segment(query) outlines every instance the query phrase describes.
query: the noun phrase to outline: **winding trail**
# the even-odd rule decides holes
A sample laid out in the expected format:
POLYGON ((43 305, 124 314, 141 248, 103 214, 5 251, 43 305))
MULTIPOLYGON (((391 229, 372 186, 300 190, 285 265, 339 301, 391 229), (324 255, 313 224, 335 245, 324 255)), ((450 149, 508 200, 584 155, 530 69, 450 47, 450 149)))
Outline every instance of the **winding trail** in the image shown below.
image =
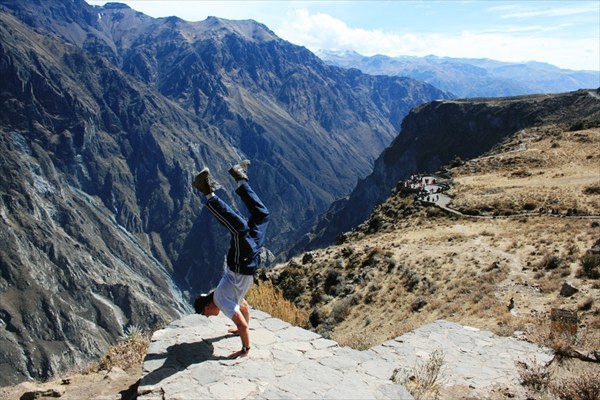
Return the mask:
POLYGON ((468 218, 485 219, 512 218, 518 218, 532 216, 544 216, 560 218, 579 219, 600 219, 600 214, 578 215, 566 215, 537 212, 533 211, 531 212, 506 215, 473 215, 465 214, 457 210, 450 207, 452 198, 444 193, 452 187, 451 180, 434 175, 422 176, 423 181, 428 182, 437 182, 435 183, 427 183, 423 185, 423 191, 418 196, 420 201, 426 204, 434 205, 447 212, 453 214, 468 218))

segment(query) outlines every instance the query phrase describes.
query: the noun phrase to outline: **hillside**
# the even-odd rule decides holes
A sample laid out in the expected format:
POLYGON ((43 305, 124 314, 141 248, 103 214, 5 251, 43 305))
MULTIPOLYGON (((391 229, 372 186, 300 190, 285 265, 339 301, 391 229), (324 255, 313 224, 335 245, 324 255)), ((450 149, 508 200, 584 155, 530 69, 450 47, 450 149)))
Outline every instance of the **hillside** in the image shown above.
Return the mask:
POLYGON ((321 247, 334 243, 338 235, 353 228, 364 221, 377 205, 385 200, 399 181, 420 173, 432 173, 458 159, 469 159, 478 157, 491 150, 504 140, 519 131, 549 124, 559 124, 564 130, 579 127, 597 128, 600 124, 600 101, 598 90, 578 90, 580 91, 551 95, 537 95, 496 98, 466 99, 431 102, 415 108, 403 121, 400 133, 375 162, 372 174, 360 181, 349 196, 334 203, 309 235, 295 246, 295 251, 321 247))
MULTIPOLYGON (((600 197, 600 134, 598 129, 568 129, 553 124, 517 131, 484 156, 458 163, 447 171, 452 187, 448 194, 451 198, 450 207, 468 214, 459 215, 419 201, 400 184, 389 199, 380 204, 365 222, 341 237, 338 244, 304 254, 266 274, 282 288, 285 296, 310 313, 310 324, 318 333, 355 348, 366 348, 438 319, 445 319, 493 331, 501 335, 518 335, 531 341, 566 351, 575 348, 586 354, 593 354, 600 340, 600 197), (552 325, 550 316, 553 307, 577 312, 577 335, 565 337, 560 335, 552 325), (560 294, 565 281, 577 289, 574 294, 560 294)), ((553 366, 561 373, 570 368, 592 368, 596 377, 600 372, 599 364, 570 362, 553 366)))

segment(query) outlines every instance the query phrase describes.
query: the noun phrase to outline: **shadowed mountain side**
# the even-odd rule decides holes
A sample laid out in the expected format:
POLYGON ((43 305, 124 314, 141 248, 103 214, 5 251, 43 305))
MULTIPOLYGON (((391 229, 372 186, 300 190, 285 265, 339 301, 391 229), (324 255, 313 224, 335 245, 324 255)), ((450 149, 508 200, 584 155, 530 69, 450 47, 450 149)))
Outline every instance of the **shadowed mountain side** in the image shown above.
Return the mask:
POLYGON ((210 129, 201 134, 196 124, 174 104, 146 89, 107 62, 32 32, 6 14, 0 16, 2 81, 0 191, 2 244, 1 255, 2 283, 2 305, 0 312, 5 328, 2 335, 1 383, 5 384, 31 376, 43 378, 99 357, 129 326, 150 327, 168 322, 189 307, 172 281, 170 263, 161 248, 160 232, 176 237, 182 235, 182 217, 186 218, 200 207, 189 186, 194 171, 203 163, 194 149, 204 147, 204 161, 232 157, 231 150, 220 148, 210 129), (161 193, 178 194, 167 200, 161 193), (175 135, 178 130, 188 135, 175 135))
POLYGON ((503 138, 525 128, 554 123, 580 129, 600 126, 600 100, 597 90, 582 90, 563 94, 522 96, 505 98, 437 101, 417 107, 404 119, 400 134, 375 162, 373 173, 359 182, 349 197, 334 203, 314 230, 314 236, 307 236, 290 254, 306 249, 321 247, 333 243, 338 235, 352 229, 365 220, 376 205, 386 199, 398 182, 418 173, 433 173, 456 158, 468 159, 477 157, 501 142, 503 138))
POLYGON ((143 374, 138 389, 138 399, 154 399, 158 394, 163 400, 204 398, 225 399, 312 398, 333 399, 413 399, 402 383, 414 373, 416 367, 428 361, 436 351, 442 354, 442 363, 438 382, 442 398, 459 393, 467 393, 477 398, 499 386, 503 391, 521 396, 525 391, 520 387, 517 361, 525 362, 535 357, 538 362, 547 363, 554 357, 551 351, 533 344, 511 338, 500 337, 488 332, 442 320, 436 321, 365 351, 343 347, 314 333, 294 326, 256 310, 251 310, 251 350, 247 357, 232 360, 226 357, 240 348, 239 337, 222 334, 231 322, 223 315, 209 319, 198 315, 189 315, 154 333, 143 367, 143 374))

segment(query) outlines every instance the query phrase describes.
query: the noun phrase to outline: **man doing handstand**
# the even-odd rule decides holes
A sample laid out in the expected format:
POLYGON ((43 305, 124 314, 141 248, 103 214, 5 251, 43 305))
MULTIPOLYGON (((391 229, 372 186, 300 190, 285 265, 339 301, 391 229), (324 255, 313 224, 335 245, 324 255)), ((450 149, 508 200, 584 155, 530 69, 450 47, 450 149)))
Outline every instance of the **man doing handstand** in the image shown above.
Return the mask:
POLYGON ((245 299, 246 294, 253 284, 254 276, 260 263, 260 254, 269 220, 269 211, 249 185, 247 171, 250 161, 245 160, 230 168, 229 172, 238 183, 237 193, 250 213, 249 220, 243 218, 214 193, 219 185, 211 178, 209 169, 205 168, 197 175, 193 183, 193 187, 200 191, 206 198, 206 207, 231 234, 230 248, 227 254, 227 268, 217 287, 208 294, 197 297, 194 305, 196 313, 208 316, 216 316, 221 311, 236 324, 237 331, 231 331, 240 335, 243 349, 230 355, 231 359, 248 355, 250 348, 249 325, 250 316, 249 307, 245 299))

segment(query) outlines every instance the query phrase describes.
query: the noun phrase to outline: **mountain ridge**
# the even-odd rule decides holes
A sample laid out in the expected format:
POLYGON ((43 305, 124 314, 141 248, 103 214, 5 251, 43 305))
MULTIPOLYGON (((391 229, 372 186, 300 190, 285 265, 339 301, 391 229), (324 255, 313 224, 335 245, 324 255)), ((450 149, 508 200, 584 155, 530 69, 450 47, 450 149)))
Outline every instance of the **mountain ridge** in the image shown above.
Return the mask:
POLYGON ((432 55, 423 57, 411 56, 390 57, 382 55, 364 56, 354 51, 342 52, 320 50, 315 53, 328 64, 349 68, 356 68, 366 73, 379 75, 406 76, 423 81, 450 92, 461 98, 492 97, 501 97, 545 93, 560 93, 583 89, 600 87, 600 71, 576 71, 559 68, 551 64, 533 61, 519 63, 498 61, 490 59, 440 57, 432 55))

